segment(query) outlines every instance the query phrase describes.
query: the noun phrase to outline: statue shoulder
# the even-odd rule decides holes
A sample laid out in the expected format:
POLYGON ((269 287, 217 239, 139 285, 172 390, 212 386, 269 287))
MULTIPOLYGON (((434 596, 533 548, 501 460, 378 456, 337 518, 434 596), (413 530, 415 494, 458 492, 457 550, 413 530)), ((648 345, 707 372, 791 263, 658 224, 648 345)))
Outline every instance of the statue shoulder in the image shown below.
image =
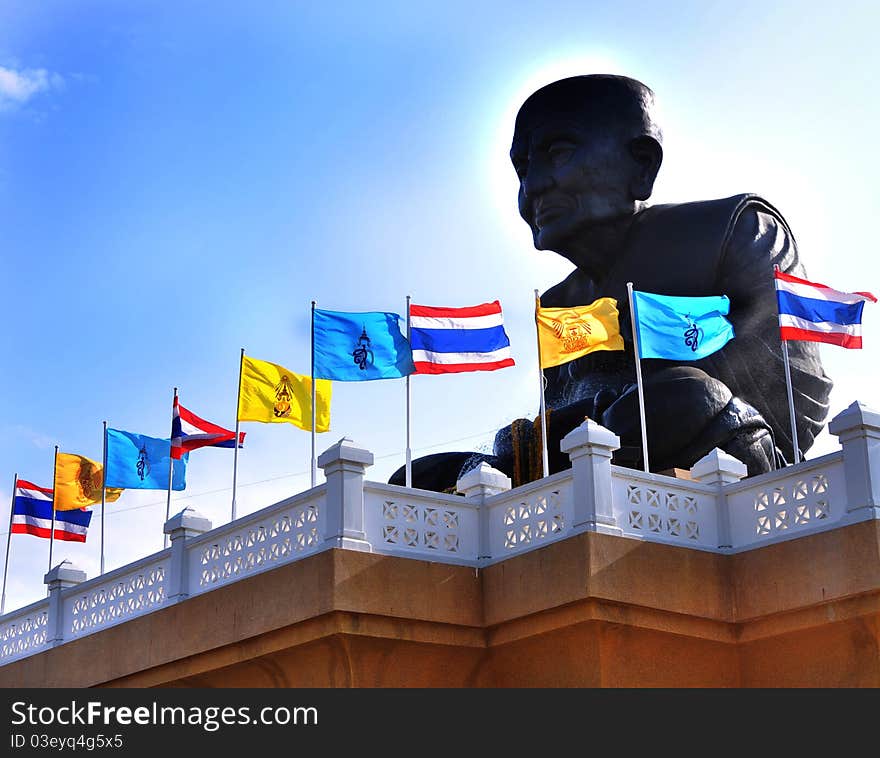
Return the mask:
POLYGON ((685 223, 709 230, 727 240, 742 217, 761 212, 773 217, 790 233, 788 225, 780 211, 772 204, 760 195, 753 193, 741 193, 723 198, 667 204, 652 206, 643 211, 645 218, 660 223, 676 224, 685 223))
POLYGON ((594 286, 592 280, 579 269, 575 269, 562 281, 546 290, 541 296, 541 303, 542 307, 552 308, 569 306, 573 303, 583 302, 587 303, 595 299, 593 290, 594 286))
POLYGON ((654 206, 645 211, 646 216, 653 216, 645 226, 652 238, 670 238, 684 249, 693 249, 695 244, 704 251, 703 263, 710 269, 725 270, 731 267, 738 268, 743 266, 743 257, 765 258, 772 250, 771 258, 784 271, 797 264, 797 247, 794 235, 786 219, 776 206, 757 193, 742 193, 723 198, 654 206), (707 251, 714 251, 714 257, 707 251))
POLYGON ((725 240, 722 267, 728 275, 737 270, 745 271, 750 278, 764 279, 771 276, 774 264, 784 271, 803 277, 804 273, 795 236, 783 214, 770 202, 758 195, 745 195, 731 218, 731 225, 725 240))

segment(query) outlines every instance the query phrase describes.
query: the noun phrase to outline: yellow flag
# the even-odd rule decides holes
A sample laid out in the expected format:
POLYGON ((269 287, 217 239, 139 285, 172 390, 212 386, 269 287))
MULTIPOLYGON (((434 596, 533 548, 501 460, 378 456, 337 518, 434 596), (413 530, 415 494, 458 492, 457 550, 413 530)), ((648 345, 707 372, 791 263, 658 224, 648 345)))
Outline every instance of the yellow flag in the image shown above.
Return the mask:
POLYGON ((540 299, 536 299, 536 313, 541 369, 563 364, 595 351, 604 350, 623 350, 624 346, 619 327, 617 300, 603 296, 589 305, 564 308, 540 308, 540 299))
MULTIPOLYGON (((102 501, 103 468, 102 464, 80 455, 59 452, 56 456, 54 479, 54 508, 59 511, 76 510, 102 501)), ((124 490, 118 488, 106 488, 105 502, 116 502, 124 490)))
MULTIPOLYGON (((279 365, 243 356, 242 362, 238 404, 238 421, 277 422, 289 422, 306 431, 311 431, 311 377, 297 374, 279 365)), ((316 432, 329 432, 331 391, 331 380, 316 379, 316 432)))

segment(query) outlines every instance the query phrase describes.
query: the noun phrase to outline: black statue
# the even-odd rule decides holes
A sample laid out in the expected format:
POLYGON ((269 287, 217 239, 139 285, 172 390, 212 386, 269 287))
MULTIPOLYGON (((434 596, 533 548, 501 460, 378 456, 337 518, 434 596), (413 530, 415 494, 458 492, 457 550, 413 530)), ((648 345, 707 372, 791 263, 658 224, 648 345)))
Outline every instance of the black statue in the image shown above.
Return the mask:
MULTIPOLYGON (((679 362, 655 359, 642 361, 650 468, 654 471, 688 467, 717 446, 744 462, 752 476, 794 461, 772 267, 805 278, 792 231, 778 210, 760 196, 743 194, 723 199, 651 206, 647 205, 662 159, 662 133, 653 116, 654 93, 642 83, 623 76, 591 75, 561 79, 534 92, 518 110, 510 156, 519 178, 519 212, 532 229, 535 248, 559 253, 576 266, 574 272, 540 297, 543 307, 580 306, 607 295, 617 300, 625 351, 596 352, 545 371, 549 461, 551 473, 567 468, 569 461, 559 450, 560 439, 588 416, 618 434, 622 443, 612 462, 634 468, 643 468, 637 388, 626 282, 639 290, 679 296, 728 295, 735 336, 723 349, 697 362, 679 362)), ((515 486, 540 477, 540 420, 521 419, 497 432, 493 455, 465 452, 440 453, 412 461, 413 487, 451 492, 458 478, 483 460, 512 477, 515 486)), ((832 384, 824 372, 815 343, 789 342, 789 354, 801 458, 823 426, 832 384)), ((404 467, 391 476, 390 483, 404 484, 404 467)))

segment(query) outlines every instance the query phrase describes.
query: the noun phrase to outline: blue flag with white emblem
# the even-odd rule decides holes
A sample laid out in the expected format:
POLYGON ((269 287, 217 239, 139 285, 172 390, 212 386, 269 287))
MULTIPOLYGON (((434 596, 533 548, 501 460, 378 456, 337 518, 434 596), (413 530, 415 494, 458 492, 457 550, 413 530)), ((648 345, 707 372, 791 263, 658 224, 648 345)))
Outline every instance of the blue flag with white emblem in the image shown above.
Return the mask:
POLYGON ((730 301, 726 295, 695 297, 661 295, 633 290, 633 306, 639 346, 639 358, 657 358, 681 361, 696 361, 718 351, 734 337, 733 325, 725 317, 729 312, 730 301))
MULTIPOLYGON (((107 428, 107 463, 105 473, 105 486, 129 489, 148 489, 167 490, 171 455, 170 439, 155 438, 119 430, 107 428)), ((185 489, 185 475, 188 453, 174 461, 172 483, 172 489, 176 491, 185 489)))
POLYGON ((340 381, 359 381, 405 377, 415 371, 410 344, 402 333, 399 324, 401 318, 397 313, 379 312, 342 312, 314 309, 314 374, 316 378, 340 381))

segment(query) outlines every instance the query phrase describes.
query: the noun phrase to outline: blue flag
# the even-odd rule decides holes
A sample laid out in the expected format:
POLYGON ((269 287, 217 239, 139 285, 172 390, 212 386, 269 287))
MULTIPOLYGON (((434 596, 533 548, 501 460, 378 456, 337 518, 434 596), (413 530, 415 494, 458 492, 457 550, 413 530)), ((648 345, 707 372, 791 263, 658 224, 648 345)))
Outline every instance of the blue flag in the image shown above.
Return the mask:
POLYGON ((314 373, 316 378, 340 381, 360 381, 403 377, 415 371, 411 349, 399 326, 400 316, 395 313, 377 312, 349 313, 314 309, 314 373))
MULTIPOLYGON (((148 489, 167 490, 171 450, 170 439, 161 439, 107 428, 107 462, 105 476, 105 486, 132 489, 148 489)), ((174 462, 172 487, 174 491, 185 490, 185 475, 188 453, 174 462)))
POLYGON ((696 297, 666 296, 633 290, 633 304, 638 340, 640 358, 657 358, 681 361, 693 361, 701 359, 721 349, 734 335, 733 325, 724 317, 729 313, 729 300, 727 295, 696 297))

